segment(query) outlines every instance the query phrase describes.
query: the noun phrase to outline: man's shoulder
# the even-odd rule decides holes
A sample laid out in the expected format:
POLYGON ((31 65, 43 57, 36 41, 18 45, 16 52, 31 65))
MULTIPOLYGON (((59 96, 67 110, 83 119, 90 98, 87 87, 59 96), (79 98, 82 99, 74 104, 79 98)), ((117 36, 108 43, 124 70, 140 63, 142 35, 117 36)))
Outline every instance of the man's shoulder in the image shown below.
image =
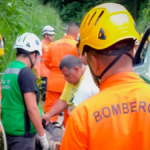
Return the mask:
POLYGON ((22 76, 30 77, 29 76, 34 78, 35 77, 34 74, 30 68, 26 67, 24 69, 23 67, 20 71, 19 76, 20 79, 22 76))
MULTIPOLYGON (((136 83, 138 84, 132 87, 126 88, 121 88, 121 85, 118 86, 119 89, 117 90, 112 88, 108 88, 99 92, 99 93, 92 96, 74 108, 74 109, 71 113, 72 118, 75 118, 76 121, 81 123, 88 118, 99 116, 100 113, 100 117, 104 118, 108 117, 108 118, 114 115, 117 115, 125 113, 124 112, 129 110, 129 112, 128 113, 132 112, 130 110, 135 109, 137 112, 139 109, 140 108, 136 109, 136 107, 144 107, 146 113, 147 110, 145 109, 148 108, 150 103, 149 96, 150 98, 150 85, 142 83, 136 83)), ((96 118, 99 120, 100 120, 100 118, 96 118)))
POLYGON ((76 40, 72 39, 67 39, 61 38, 63 39, 56 40, 55 43, 54 41, 52 45, 54 46, 60 44, 60 45, 63 44, 61 45, 65 44, 63 45, 68 44, 75 46, 76 46, 77 42, 78 43, 76 40))
POLYGON ((139 87, 138 93, 140 93, 140 95, 144 97, 148 97, 149 100, 150 95, 150 91, 149 93, 150 89, 150 85, 146 83, 141 84, 141 87, 137 82, 137 87, 139 87))
POLYGON ((18 78, 18 83, 22 93, 32 92, 37 91, 36 79, 34 74, 31 69, 26 67, 27 68, 23 68, 20 72, 18 78))
POLYGON ((93 106, 93 108, 97 106, 101 108, 108 105, 111 106, 112 104, 121 103, 123 103, 119 100, 124 99, 126 102, 126 98, 128 97, 135 100, 136 101, 140 101, 141 96, 142 98, 143 101, 148 101, 150 102, 149 98, 150 96, 150 85, 146 84, 147 83, 143 84, 142 82, 141 86, 138 84, 132 88, 130 87, 123 90, 121 87, 121 85, 118 86, 118 90, 116 90, 117 88, 112 89, 111 87, 101 91, 99 93, 92 96, 86 100, 81 104, 79 105, 78 109, 82 109, 82 107, 89 109, 93 106), (137 92, 140 95, 140 96, 137 96, 137 92), (129 94, 133 93, 132 94, 132 95, 129 94), (131 88, 131 90, 129 89, 131 88))

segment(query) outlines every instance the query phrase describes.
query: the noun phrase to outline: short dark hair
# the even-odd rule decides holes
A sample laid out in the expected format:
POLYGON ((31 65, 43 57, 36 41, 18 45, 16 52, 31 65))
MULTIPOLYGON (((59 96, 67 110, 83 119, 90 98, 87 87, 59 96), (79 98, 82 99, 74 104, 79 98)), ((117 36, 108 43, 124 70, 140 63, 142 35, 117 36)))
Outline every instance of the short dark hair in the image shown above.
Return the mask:
POLYGON ((76 26, 80 27, 79 24, 73 21, 69 21, 67 25, 68 26, 76 26))
POLYGON ((73 35, 75 33, 79 32, 79 25, 75 22, 71 21, 67 24, 66 31, 67 35, 73 35))
MULTIPOLYGON (((17 57, 21 55, 24 57, 28 57, 27 54, 27 53, 24 49, 20 48, 17 48, 16 51, 16 55, 17 57)), ((38 51, 34 51, 29 54, 38 53, 38 51)))
POLYGON ((78 66, 80 69, 82 67, 82 63, 80 59, 77 57, 72 55, 68 55, 66 56, 62 59, 60 63, 59 68, 61 70, 65 67, 69 69, 70 70, 76 66, 78 66))
POLYGON ((27 57, 27 55, 23 52, 24 50, 20 48, 17 48, 16 51, 16 55, 17 57, 21 55, 24 57, 27 57))

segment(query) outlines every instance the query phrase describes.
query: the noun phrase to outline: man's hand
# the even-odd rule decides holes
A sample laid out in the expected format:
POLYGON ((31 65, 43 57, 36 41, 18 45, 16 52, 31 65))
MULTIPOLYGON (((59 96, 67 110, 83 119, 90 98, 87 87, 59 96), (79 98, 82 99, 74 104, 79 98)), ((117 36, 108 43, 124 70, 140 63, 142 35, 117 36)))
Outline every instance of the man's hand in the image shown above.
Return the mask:
POLYGON ((48 114, 44 114, 42 115, 42 119, 46 121, 46 127, 49 123, 51 118, 49 114, 47 113, 48 114))
POLYGON ((49 145, 48 141, 46 137, 46 134, 44 132, 44 136, 40 137, 39 135, 39 138, 40 142, 43 149, 41 150, 48 150, 49 149, 49 145))
POLYGON ((48 125, 50 121, 50 119, 56 115, 60 114, 62 112, 66 109, 67 109, 68 105, 67 105, 66 101, 64 101, 60 99, 58 99, 58 100, 51 109, 48 113, 44 114, 43 113, 42 119, 46 121, 46 125, 48 125))

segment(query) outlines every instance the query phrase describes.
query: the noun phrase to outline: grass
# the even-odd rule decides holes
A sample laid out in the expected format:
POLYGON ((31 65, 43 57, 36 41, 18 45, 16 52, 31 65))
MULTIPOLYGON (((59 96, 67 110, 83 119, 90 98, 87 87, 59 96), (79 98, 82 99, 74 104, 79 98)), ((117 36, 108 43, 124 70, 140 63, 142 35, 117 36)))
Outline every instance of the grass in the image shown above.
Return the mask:
POLYGON ((9 64, 9 63, 15 59, 15 52, 13 49, 14 44, 17 37, 21 34, 25 32, 30 32, 34 33, 41 39, 42 39, 42 35, 41 34, 42 28, 46 25, 50 25, 55 28, 56 32, 55 40, 60 38, 62 37, 64 33, 63 28, 63 24, 57 13, 54 8, 50 6, 50 4, 46 6, 44 6, 37 1, 39 0, 30 1, 32 0, 2 0, 4 1, 0 1, 0 21, 1 19, 0 26, 0 33, 4 36, 6 40, 5 45, 5 57, 1 56, 0 59, 0 72, 3 72, 9 64), (6 62, 5 60, 6 57, 6 62))

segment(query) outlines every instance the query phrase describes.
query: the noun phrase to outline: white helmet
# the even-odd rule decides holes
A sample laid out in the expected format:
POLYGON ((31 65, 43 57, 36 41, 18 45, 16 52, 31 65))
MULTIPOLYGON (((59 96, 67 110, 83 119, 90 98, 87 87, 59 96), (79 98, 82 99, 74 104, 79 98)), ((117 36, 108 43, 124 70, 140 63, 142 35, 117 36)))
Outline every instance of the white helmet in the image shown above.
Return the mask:
POLYGON ((55 34, 55 32, 54 28, 48 25, 44 27, 42 31, 42 35, 47 34, 55 34))
POLYGON ((18 37, 14 46, 14 49, 19 48, 20 48, 30 53, 36 51, 38 51, 41 56, 42 54, 42 45, 40 40, 36 35, 32 33, 27 32, 23 34, 18 37))

